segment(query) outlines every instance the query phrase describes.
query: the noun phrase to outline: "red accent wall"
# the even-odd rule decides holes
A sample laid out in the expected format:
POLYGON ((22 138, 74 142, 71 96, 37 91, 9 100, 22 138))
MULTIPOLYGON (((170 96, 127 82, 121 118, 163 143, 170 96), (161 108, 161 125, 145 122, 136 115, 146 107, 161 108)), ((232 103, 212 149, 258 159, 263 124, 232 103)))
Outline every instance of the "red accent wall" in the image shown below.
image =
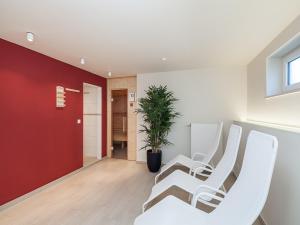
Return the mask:
POLYGON ((103 91, 102 108, 103 113, 102 122, 102 155, 106 156, 106 79, 62 62, 1 39, 0 40, 0 162, 0 205, 5 203, 48 183, 83 166, 83 126, 76 123, 77 119, 83 120, 83 96, 82 91, 84 82, 101 86, 103 91), (66 107, 62 109, 56 108, 56 85, 82 90, 78 93, 66 92, 66 107))

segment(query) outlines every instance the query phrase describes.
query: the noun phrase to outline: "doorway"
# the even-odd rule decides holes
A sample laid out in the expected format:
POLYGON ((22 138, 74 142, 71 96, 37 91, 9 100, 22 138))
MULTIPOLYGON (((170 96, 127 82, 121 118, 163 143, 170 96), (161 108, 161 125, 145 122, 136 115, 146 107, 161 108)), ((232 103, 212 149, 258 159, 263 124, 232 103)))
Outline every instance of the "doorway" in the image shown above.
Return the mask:
POLYGON ((83 166, 87 166, 94 163, 102 158, 102 99, 102 88, 98 86, 90 84, 84 83, 83 86, 83 166))
POLYGON ((112 90, 111 96, 112 114, 111 116, 112 120, 112 158, 123 159, 127 159, 127 137, 128 139, 127 130, 127 96, 127 89, 122 89, 124 90, 112 90))

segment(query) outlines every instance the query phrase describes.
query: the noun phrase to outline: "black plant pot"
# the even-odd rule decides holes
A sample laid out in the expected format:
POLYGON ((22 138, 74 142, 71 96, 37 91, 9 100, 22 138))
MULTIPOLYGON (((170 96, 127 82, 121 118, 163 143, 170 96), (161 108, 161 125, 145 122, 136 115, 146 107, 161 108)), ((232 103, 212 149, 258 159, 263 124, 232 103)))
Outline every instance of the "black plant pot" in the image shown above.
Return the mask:
POLYGON ((154 173, 159 171, 160 167, 161 167, 162 153, 161 151, 157 152, 152 152, 152 150, 147 150, 147 164, 149 171, 154 173))

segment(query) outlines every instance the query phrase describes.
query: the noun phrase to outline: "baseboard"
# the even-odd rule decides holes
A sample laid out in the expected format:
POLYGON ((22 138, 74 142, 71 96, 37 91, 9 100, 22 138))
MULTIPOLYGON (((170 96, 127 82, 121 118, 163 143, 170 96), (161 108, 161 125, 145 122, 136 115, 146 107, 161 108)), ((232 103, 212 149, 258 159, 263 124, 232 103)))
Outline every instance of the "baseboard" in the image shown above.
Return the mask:
POLYGON ((86 166, 80 168, 74 171, 59 178, 53 181, 38 188, 32 191, 17 198, 4 204, 0 206, 0 211, 2 211, 15 205, 35 195, 48 188, 60 183, 68 178, 93 165, 99 162, 100 162, 100 160, 86 166))

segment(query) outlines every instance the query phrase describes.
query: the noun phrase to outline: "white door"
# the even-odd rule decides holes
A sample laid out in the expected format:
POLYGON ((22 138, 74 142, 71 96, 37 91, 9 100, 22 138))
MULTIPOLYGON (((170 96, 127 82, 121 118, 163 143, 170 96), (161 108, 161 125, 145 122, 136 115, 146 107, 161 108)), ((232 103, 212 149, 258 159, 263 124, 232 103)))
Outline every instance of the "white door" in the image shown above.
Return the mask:
POLYGON ((102 159, 102 100, 102 89, 101 87, 85 83, 83 85, 83 106, 84 104, 83 111, 83 150, 84 156, 91 157, 95 157, 98 159, 102 159))

